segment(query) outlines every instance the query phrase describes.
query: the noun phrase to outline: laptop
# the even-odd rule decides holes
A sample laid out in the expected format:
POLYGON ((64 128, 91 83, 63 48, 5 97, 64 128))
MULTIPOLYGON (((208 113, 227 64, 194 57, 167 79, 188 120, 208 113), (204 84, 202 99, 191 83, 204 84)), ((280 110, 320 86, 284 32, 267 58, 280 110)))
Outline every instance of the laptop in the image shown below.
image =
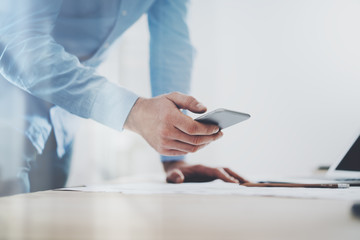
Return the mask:
POLYGON ((350 148, 343 157, 333 164, 332 165, 328 171, 326 175, 327 178, 339 180, 359 180, 360 183, 360 134, 358 137, 350 148))
POLYGON ((355 141, 345 154, 337 161, 333 163, 325 175, 321 176, 316 176, 296 177, 292 178, 288 177, 284 178, 276 178, 258 182, 265 183, 346 183, 351 185, 349 186, 360 186, 360 134, 355 141))

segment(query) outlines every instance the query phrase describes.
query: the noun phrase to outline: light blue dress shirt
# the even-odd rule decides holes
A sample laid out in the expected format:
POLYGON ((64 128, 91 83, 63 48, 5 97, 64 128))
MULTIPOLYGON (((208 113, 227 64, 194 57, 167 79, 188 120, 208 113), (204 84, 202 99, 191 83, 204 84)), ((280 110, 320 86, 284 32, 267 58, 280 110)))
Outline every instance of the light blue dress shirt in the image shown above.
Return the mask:
MULTIPOLYGON (((190 43, 188 27, 186 22, 187 8, 187 1, 183 0, 58 0, 54 1, 44 0, 0 0, 0 101, 12 101, 5 93, 20 91, 25 99, 27 106, 23 116, 18 116, 24 122, 7 119, 6 109, 0 109, 1 122, 5 122, 16 129, 20 129, 20 123, 25 125, 25 134, 40 154, 52 129, 54 130, 58 147, 57 152, 60 157, 66 152, 66 148, 71 144, 77 127, 77 117, 90 118, 114 129, 121 131, 128 115, 138 96, 131 91, 111 82, 95 73, 95 68, 100 64, 104 54, 110 45, 144 14, 148 16, 150 35, 150 67, 152 95, 154 96, 175 91, 189 93, 192 66, 194 52, 190 43)), ((184 157, 170 157, 162 156, 162 161, 182 159, 184 157)))

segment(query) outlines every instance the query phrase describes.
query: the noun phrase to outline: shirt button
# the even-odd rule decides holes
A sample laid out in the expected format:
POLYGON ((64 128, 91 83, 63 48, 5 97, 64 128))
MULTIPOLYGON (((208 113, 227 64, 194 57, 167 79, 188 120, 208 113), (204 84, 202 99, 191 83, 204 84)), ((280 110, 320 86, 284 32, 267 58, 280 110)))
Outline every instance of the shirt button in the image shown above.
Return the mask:
POLYGON ((123 16, 126 16, 127 15, 127 11, 125 10, 123 10, 122 13, 123 16))

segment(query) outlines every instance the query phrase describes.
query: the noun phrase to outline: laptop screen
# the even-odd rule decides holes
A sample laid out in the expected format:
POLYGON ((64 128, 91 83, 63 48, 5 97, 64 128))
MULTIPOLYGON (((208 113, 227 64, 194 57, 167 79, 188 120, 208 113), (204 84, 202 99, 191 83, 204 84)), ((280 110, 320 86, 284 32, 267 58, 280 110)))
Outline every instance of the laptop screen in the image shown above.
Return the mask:
POLYGON ((347 153, 342 160, 338 165, 335 170, 348 171, 360 171, 360 135, 347 153))

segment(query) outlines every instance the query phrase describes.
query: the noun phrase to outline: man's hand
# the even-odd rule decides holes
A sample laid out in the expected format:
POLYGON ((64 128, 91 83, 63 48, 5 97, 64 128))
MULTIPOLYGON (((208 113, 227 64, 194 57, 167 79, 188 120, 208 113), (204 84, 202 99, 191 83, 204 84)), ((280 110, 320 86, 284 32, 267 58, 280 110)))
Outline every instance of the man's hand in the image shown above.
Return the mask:
POLYGON ((182 113, 179 109, 186 109, 196 113, 202 113, 206 111, 206 107, 201 104, 195 98, 179 93, 176 92, 149 99, 139 98, 131 110, 123 128, 139 133, 159 154, 170 156, 181 155, 195 152, 212 142, 220 138, 223 134, 216 125, 203 124, 196 121, 182 113))
POLYGON ((166 181, 169 183, 197 182, 205 182, 212 181, 216 179, 220 179, 226 182, 237 183, 243 184, 249 182, 228 168, 215 168, 209 167, 202 165, 190 165, 182 161, 172 161, 168 162, 162 162, 167 176, 166 181))

